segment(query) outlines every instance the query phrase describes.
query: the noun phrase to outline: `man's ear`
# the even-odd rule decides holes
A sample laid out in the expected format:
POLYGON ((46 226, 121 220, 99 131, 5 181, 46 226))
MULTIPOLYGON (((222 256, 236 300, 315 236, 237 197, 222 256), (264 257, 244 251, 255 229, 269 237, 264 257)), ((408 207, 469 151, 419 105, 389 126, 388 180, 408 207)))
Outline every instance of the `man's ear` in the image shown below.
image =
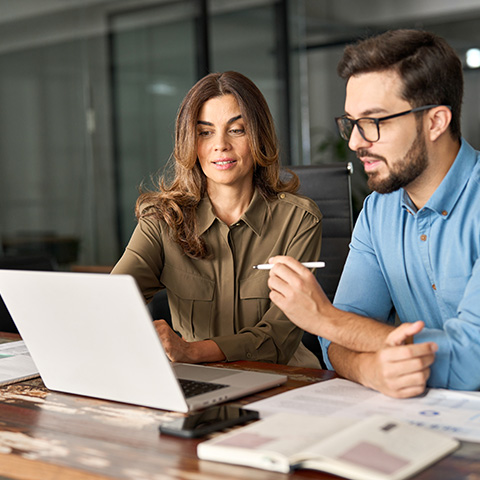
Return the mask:
POLYGON ((452 113, 450 109, 446 106, 441 106, 431 109, 428 113, 428 131, 430 138, 432 142, 436 141, 448 128, 450 124, 452 117, 452 113))

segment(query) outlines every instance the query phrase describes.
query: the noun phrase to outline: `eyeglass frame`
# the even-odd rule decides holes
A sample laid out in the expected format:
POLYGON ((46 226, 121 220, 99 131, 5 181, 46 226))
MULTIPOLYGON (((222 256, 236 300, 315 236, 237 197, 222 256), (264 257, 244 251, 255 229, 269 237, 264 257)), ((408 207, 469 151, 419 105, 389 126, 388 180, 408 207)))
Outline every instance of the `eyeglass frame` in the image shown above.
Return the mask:
POLYGON ((418 107, 395 114, 377 118, 371 117, 361 117, 355 120, 343 115, 339 117, 335 117, 335 120, 339 134, 344 140, 349 141, 353 132, 354 127, 356 126, 362 138, 367 142, 374 143, 380 140, 380 122, 403 116, 411 113, 415 113, 423 111, 442 106, 448 107, 451 111, 451 106, 438 104, 439 105, 433 104, 434 105, 429 105, 418 107), (370 140, 366 138, 363 130, 358 123, 362 120, 370 120, 376 125, 377 133, 377 140, 370 140), (339 123, 345 120, 348 120, 352 126, 348 137, 344 134, 344 130, 339 123))

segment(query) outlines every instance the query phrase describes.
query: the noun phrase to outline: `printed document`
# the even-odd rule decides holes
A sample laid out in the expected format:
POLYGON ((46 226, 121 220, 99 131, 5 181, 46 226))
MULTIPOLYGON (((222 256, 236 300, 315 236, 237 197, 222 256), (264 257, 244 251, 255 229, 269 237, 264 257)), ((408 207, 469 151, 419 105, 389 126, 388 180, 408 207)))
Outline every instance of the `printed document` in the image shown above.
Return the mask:
POLYGON ((342 379, 333 379, 289 391, 248 405, 248 408, 258 410, 262 418, 275 413, 285 412, 324 416, 334 416, 358 420, 374 414, 381 414, 444 433, 461 440, 480 442, 480 392, 470 392, 441 389, 430 389, 422 396, 406 399, 394 399, 350 381, 342 379))

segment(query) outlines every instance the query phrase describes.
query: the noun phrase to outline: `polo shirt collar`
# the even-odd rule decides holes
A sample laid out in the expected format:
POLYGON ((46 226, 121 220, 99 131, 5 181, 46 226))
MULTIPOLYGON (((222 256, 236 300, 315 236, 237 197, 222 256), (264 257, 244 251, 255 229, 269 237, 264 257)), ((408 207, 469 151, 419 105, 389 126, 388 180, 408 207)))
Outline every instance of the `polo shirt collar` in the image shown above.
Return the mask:
MULTIPOLYGON (((267 201, 258 191, 258 189, 254 189, 254 193, 251 201, 247 209, 241 217, 239 221, 242 221, 252 229, 256 235, 261 236, 262 230, 268 210, 267 201)), ((199 235, 201 235, 208 230, 217 218, 208 195, 205 195, 200 202, 197 208, 197 216, 199 235)))
POLYGON ((476 160, 476 151, 462 138, 461 146, 456 158, 446 175, 437 189, 427 203, 426 206, 440 215, 445 219, 450 214, 462 193, 471 176, 476 160))
MULTIPOLYGON (((445 219, 449 216, 471 176, 476 160, 476 151, 462 138, 460 149, 455 160, 439 186, 423 208, 429 209, 435 212, 445 219)), ((403 206, 412 211, 417 211, 407 194, 403 189, 402 201, 403 206)))

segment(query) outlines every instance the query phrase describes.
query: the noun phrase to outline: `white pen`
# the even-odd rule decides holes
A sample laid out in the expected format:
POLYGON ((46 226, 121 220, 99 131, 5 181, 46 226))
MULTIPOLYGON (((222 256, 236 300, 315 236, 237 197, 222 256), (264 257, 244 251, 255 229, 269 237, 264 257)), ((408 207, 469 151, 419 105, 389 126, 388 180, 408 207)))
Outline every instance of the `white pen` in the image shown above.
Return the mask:
MULTIPOLYGON (((320 268, 325 267, 325 262, 302 262, 302 265, 308 268, 320 268)), ((260 264, 258 265, 254 265, 253 268, 263 270, 269 270, 275 265, 273 264, 260 264)))

